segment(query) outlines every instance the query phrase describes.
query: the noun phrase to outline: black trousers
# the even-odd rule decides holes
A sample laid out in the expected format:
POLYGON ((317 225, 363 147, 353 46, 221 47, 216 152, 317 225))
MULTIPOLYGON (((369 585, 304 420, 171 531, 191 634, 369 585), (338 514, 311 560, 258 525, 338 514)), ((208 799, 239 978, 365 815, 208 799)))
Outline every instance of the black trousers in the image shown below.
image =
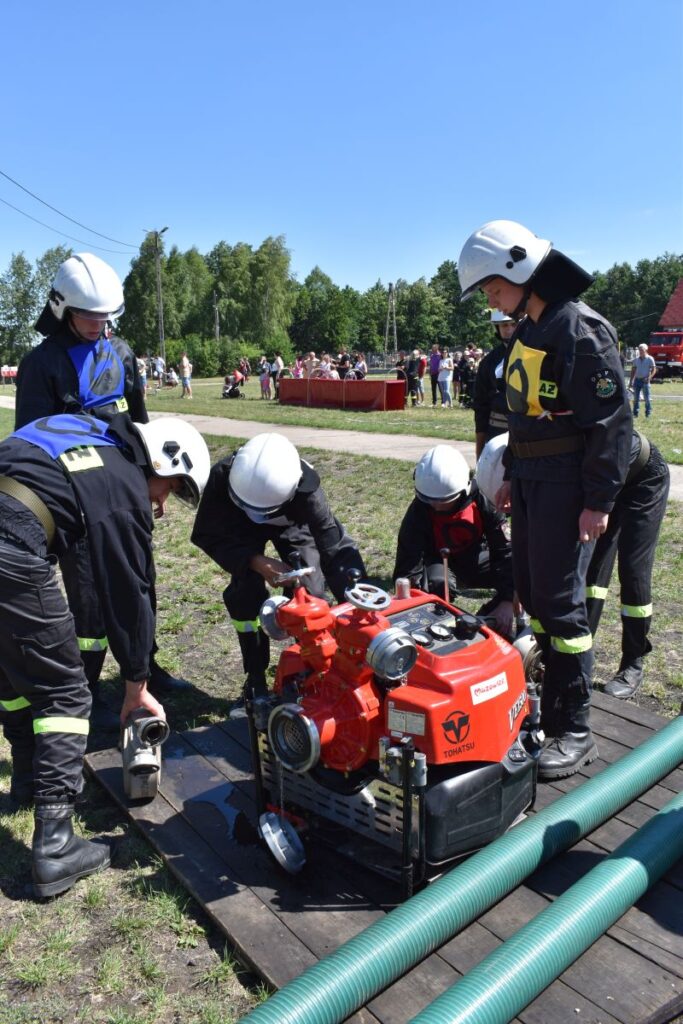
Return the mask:
MULTIPOLYGON (((83 538, 69 549, 60 559, 60 568, 69 606, 74 618, 76 635, 89 683, 93 686, 99 678, 108 645, 104 620, 98 595, 94 580, 87 540, 83 538)), ((150 591, 154 610, 156 610, 156 598, 154 582, 152 578, 150 591)), ((155 641, 150 655, 152 659, 158 649, 155 641)))
POLYGON ((633 661, 646 655, 652 648, 648 638, 652 617, 652 575, 657 541, 667 502, 670 482, 669 469, 660 452, 653 446, 647 463, 632 482, 627 482, 618 497, 609 519, 607 531, 598 539, 587 575, 587 604, 589 625, 593 634, 597 631, 615 562, 618 557, 618 571, 620 587, 622 634, 622 656, 624 661, 633 661))
POLYGON ((5 735, 18 759, 24 760, 32 750, 35 799, 37 803, 73 802, 82 788, 82 769, 88 731, 91 697, 84 672, 71 615, 58 585, 52 561, 32 554, 6 540, 0 540, 0 717, 5 735))
POLYGON ((580 484, 569 482, 522 480, 514 478, 512 482, 512 550, 515 587, 524 608, 530 616, 533 629, 544 656, 545 668, 542 702, 543 728, 551 735, 557 735, 566 730, 573 709, 589 700, 592 684, 593 657, 591 632, 588 622, 585 597, 586 575, 595 544, 579 542, 578 523, 584 500, 580 484))
MULTIPOLYGON (((432 403, 435 407, 437 404, 437 397, 439 396, 438 379, 438 372, 436 373, 430 373, 431 388, 432 396, 432 403)), ((440 397, 439 399, 439 405, 440 403, 440 397)))

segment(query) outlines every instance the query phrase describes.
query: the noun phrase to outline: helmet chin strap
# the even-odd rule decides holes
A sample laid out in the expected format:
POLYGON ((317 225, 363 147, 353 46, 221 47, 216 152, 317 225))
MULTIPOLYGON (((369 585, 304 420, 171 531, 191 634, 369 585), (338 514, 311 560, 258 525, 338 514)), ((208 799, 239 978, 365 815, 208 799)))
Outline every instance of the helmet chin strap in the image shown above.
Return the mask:
POLYGON ((532 278, 523 287, 523 293, 520 301, 510 315, 514 320, 519 321, 526 312, 526 307, 532 292, 532 278))

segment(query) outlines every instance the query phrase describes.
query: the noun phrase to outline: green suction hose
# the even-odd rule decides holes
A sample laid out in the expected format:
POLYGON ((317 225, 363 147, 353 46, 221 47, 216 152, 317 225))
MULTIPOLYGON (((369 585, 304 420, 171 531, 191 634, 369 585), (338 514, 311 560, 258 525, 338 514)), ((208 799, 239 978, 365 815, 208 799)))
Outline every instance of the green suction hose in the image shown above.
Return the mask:
POLYGON ((502 898, 542 864, 575 843, 660 780, 683 761, 683 717, 678 717, 615 763, 514 828, 311 967, 244 1018, 250 1024, 338 1024, 502 898))
POLYGON ((683 854, 683 794, 679 794, 634 835, 536 917, 489 955, 446 992, 412 1020, 409 1024, 506 1024, 629 909, 683 854))

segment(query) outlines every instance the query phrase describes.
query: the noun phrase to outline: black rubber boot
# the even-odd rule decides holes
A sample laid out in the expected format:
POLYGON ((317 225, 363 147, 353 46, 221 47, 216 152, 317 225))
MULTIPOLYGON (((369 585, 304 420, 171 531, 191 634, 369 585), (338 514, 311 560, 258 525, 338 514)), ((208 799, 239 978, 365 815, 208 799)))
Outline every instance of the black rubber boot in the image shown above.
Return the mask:
POLYGON ((192 685, 189 681, 172 675, 158 664, 153 658, 150 664, 150 673, 148 683, 148 690, 156 696, 165 694, 182 692, 190 689, 192 685))
POLYGON ((622 659, 619 670, 612 679, 605 685, 604 692, 613 697, 624 699, 632 697, 640 687, 643 681, 643 659, 642 657, 628 660, 622 659))
POLYGON ((268 695, 268 689, 265 674, 258 673, 248 674, 247 679, 244 684, 242 696, 234 703, 229 713, 229 719, 234 720, 246 717, 246 701, 260 697, 264 697, 268 695))
POLYGON ((542 781, 551 781, 571 776, 598 757, 598 752, 589 723, 590 704, 587 702, 570 710, 566 716, 564 728, 558 729, 556 734, 550 738, 540 755, 538 767, 538 778, 542 781))
POLYGON ((73 831, 72 819, 74 811, 73 804, 39 804, 35 811, 35 828, 32 845, 34 890, 37 897, 44 898, 54 896, 66 891, 77 881, 110 865, 110 852, 108 846, 77 837, 73 831))

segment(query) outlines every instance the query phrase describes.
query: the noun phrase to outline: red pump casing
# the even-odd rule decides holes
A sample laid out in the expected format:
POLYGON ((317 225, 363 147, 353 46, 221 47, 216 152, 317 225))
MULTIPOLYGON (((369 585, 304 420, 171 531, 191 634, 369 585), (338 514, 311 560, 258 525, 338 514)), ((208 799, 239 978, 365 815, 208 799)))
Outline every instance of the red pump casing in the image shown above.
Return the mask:
POLYGON ((398 683, 379 680, 365 658, 372 641, 408 614, 454 622, 463 613, 437 597, 412 589, 408 598, 395 597, 383 612, 361 610, 347 602, 334 608, 298 587, 291 601, 277 608, 276 622, 297 641, 282 653, 276 675, 275 692, 285 702, 292 682, 298 691, 297 703, 314 723, 320 737, 320 765, 347 774, 378 758, 380 736, 397 741, 410 735, 418 752, 424 753, 428 764, 457 767, 472 762, 485 763, 500 762, 516 740, 528 709, 527 689, 521 656, 509 643, 482 624, 471 642, 446 644, 431 650, 416 642, 417 658, 411 670, 398 683))

